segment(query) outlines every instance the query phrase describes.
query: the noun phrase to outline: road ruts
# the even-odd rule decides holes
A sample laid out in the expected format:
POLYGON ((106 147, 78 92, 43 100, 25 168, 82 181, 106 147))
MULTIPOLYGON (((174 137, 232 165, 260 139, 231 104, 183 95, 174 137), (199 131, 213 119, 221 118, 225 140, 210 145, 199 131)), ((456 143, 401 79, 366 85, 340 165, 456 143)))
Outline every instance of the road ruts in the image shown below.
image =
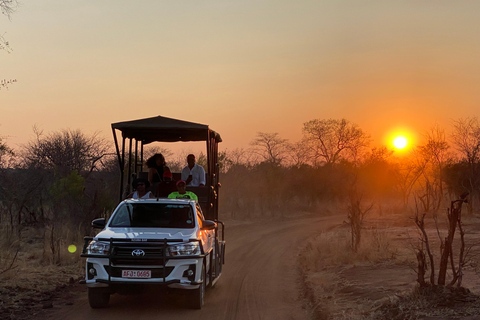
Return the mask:
POLYGON ((44 316, 48 319, 95 319, 110 320, 133 319, 137 320, 154 319, 169 319, 250 320, 300 320, 309 319, 308 312, 304 307, 301 295, 297 259, 299 250, 309 237, 340 222, 340 217, 313 217, 274 219, 256 223, 226 224, 226 262, 222 276, 215 287, 207 290, 205 306, 200 310, 192 310, 184 307, 185 297, 175 294, 156 294, 131 296, 112 295, 109 307, 105 309, 91 309, 88 304, 86 291, 77 295, 72 306, 56 306, 44 316))

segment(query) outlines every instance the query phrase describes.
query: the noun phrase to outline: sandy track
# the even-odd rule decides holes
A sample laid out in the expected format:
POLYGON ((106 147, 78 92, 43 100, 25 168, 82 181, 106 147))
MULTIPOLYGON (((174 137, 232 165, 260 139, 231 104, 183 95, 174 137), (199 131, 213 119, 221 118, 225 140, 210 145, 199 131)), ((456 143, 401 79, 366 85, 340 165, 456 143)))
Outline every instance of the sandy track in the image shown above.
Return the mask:
POLYGON ((56 306, 44 316, 48 319, 133 319, 137 320, 158 318, 169 319, 182 319, 203 318, 223 320, 246 319, 309 319, 309 312, 303 300, 297 260, 300 249, 308 238, 314 234, 339 222, 337 217, 307 217, 307 218, 285 219, 273 222, 265 221, 255 224, 247 224, 227 225, 226 232, 227 249, 226 262, 223 274, 215 287, 207 291, 205 307, 201 310, 191 310, 184 307, 182 297, 175 294, 164 294, 129 296, 112 295, 109 308, 103 309, 92 309, 88 306, 86 290, 74 296, 73 306, 56 306))

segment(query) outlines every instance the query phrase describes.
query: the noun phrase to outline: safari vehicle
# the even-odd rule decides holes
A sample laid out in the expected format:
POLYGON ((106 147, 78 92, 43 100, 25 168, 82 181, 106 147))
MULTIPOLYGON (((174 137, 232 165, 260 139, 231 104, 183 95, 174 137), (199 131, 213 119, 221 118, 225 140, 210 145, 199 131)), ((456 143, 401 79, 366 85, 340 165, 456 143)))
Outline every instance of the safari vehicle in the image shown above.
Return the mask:
POLYGON ((201 309, 204 302, 206 288, 214 286, 221 275, 225 257, 224 224, 218 220, 218 195, 219 187, 218 144, 221 140, 220 135, 204 125, 159 116, 151 118, 111 124, 121 171, 120 200, 130 191, 131 179, 142 175, 143 153, 143 145, 157 141, 171 142, 182 141, 206 141, 207 151, 206 186, 193 188, 187 187, 198 195, 198 200, 157 198, 149 199, 128 199, 121 201, 108 220, 101 218, 92 221, 92 227, 103 230, 94 237, 86 237, 81 257, 86 257, 85 282, 87 286, 89 303, 92 308, 100 308, 108 306, 111 293, 126 293, 153 286, 161 286, 173 289, 184 289, 189 295, 187 301, 191 308, 201 309), (116 129, 122 133, 122 144, 119 148, 116 129), (125 161, 125 154, 134 155, 132 161, 125 161), (125 147, 128 138, 128 154, 125 147))

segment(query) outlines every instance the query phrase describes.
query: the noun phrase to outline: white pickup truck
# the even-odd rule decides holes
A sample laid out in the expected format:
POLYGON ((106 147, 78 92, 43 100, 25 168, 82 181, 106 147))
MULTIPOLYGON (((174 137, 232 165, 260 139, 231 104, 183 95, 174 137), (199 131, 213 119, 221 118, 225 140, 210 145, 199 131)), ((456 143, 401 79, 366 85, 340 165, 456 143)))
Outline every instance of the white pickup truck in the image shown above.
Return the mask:
POLYGON ((129 199, 121 202, 114 211, 107 223, 104 218, 93 220, 92 227, 104 229, 94 237, 86 237, 82 257, 86 257, 85 282, 87 286, 89 303, 92 308, 102 308, 108 306, 110 295, 114 293, 130 292, 130 288, 155 285, 164 286, 171 288, 188 290, 190 295, 187 300, 192 308, 199 309, 203 307, 206 288, 214 285, 221 274, 225 250, 225 242, 223 236, 224 225, 219 221, 205 220, 200 206, 195 200, 158 198, 156 199, 129 199), (221 225, 221 241, 219 234, 219 225, 221 225))

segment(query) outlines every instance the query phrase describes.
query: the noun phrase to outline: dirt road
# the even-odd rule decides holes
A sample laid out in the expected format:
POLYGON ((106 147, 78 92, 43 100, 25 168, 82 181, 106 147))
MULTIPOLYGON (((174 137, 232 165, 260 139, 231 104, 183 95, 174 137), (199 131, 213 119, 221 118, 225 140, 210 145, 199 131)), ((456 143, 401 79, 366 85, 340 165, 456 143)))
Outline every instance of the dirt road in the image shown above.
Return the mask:
POLYGON ((302 246, 308 238, 319 231, 339 223, 338 218, 330 217, 306 217, 291 219, 275 219, 255 224, 246 224, 226 225, 227 254, 224 271, 215 288, 207 290, 206 302, 202 310, 192 310, 184 307, 181 296, 168 294, 130 296, 112 295, 109 307, 105 309, 92 309, 88 306, 86 291, 75 296, 72 306, 56 306, 44 316, 48 319, 101 319, 105 320, 132 319, 138 320, 147 319, 199 319, 203 318, 223 320, 230 319, 242 320, 247 319, 310 319, 308 310, 302 298, 302 290, 297 261, 297 257, 302 246))

